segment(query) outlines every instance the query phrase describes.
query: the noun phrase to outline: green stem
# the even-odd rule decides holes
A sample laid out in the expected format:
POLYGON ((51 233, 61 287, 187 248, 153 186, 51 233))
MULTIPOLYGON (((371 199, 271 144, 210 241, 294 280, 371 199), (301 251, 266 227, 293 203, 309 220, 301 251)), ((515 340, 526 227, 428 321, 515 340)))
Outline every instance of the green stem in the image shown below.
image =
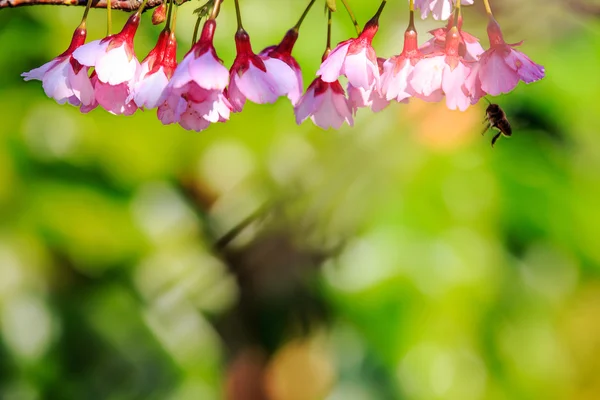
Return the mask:
POLYGON ((111 0, 107 0, 107 35, 108 37, 111 33, 112 20, 111 15, 112 6, 111 5, 111 0))
POLYGON ((216 19, 216 18, 219 13, 220 9, 220 5, 222 0, 215 0, 214 6, 210 16, 209 19, 216 19))
POLYGON ((310 2, 304 11, 302 15, 293 29, 294 29, 297 33, 302 23, 312 6, 316 1, 317 0, 311 0, 310 2))
POLYGON ((88 0, 86 6, 82 19, 82 24, 86 24, 85 23, 87 19, 88 14, 92 4, 93 0, 88 0))
POLYGON ((328 7, 328 12, 327 31, 326 48, 323 56, 323 60, 328 56, 331 50, 331 40, 332 20, 332 13, 330 9, 328 7))
POLYGON ((196 22, 193 33, 192 46, 193 47, 197 40, 198 33, 199 29, 199 26, 202 18, 203 17, 199 16, 196 22))
POLYGON ((174 0, 167 0, 168 3, 167 20, 165 27, 166 30, 169 31, 171 30, 171 22, 172 12, 174 5, 174 0))
POLYGON ((456 26, 458 25, 458 21, 461 13, 461 0, 456 0, 456 3, 454 17, 454 26, 456 26))
POLYGON ((489 2, 489 0, 484 0, 485 10, 486 8, 486 13, 490 16, 492 16, 492 11, 489 2))
POLYGON ((376 13, 372 19, 373 20, 377 21, 379 18, 387 2, 387 0, 382 0, 382 1, 376 13))
POLYGON ((238 31, 243 30, 243 26, 242 24, 240 8, 239 4, 239 0, 234 0, 236 12, 237 22, 238 31))
POLYGON ((148 0, 143 0, 142 4, 140 6, 136 12, 136 13, 139 17, 143 11, 146 5, 148 0))
POLYGON ((355 27, 358 36, 361 32, 361 29, 348 3, 347 4, 347 0, 342 0, 342 2, 349 15, 350 18, 355 27))

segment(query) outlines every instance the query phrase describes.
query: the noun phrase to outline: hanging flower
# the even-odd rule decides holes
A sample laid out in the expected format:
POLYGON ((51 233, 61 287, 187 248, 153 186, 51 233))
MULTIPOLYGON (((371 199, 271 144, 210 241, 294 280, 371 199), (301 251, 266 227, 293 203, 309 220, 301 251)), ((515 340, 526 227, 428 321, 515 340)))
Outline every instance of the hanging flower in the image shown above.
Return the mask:
POLYGON ((77 48, 72 55, 78 62, 87 67, 94 67, 98 84, 94 85, 95 94, 99 104, 108 111, 114 114, 132 115, 137 108, 132 99, 128 101, 131 89, 139 73, 140 64, 135 55, 133 44, 133 39, 139 25, 140 19, 139 13, 135 13, 128 20, 120 32, 100 40, 93 41, 77 48), (114 103, 119 104, 117 108, 114 103))
POLYGON ((414 69, 411 81, 411 85, 414 91, 416 96, 429 101, 436 99, 441 99, 442 94, 446 96, 446 103, 449 109, 458 109, 462 111, 466 110, 469 106, 471 101, 469 89, 464 85, 471 69, 470 64, 465 61, 459 54, 460 35, 457 28, 453 27, 448 33, 446 40, 446 46, 444 51, 431 54, 422 59, 414 69))
MULTIPOLYGON (((542 79, 545 74, 544 67, 533 62, 523 53, 514 48, 522 44, 522 42, 514 44, 507 44, 504 40, 500 27, 493 17, 490 17, 487 29, 490 43, 490 48, 483 53, 480 57, 479 65, 473 72, 469 80, 480 93, 487 93, 493 96, 512 91, 521 79, 524 83, 530 83, 542 79)), ((474 97, 474 102, 482 96, 478 95, 474 97)))
POLYGON ((286 94, 292 103, 292 106, 296 104, 303 92, 303 80, 300 66, 291 54, 294 45, 298 37, 298 31, 294 29, 289 29, 279 45, 268 47, 259 53, 259 57, 263 60, 267 69, 272 72, 272 76, 276 80, 279 87, 290 88, 286 94))
POLYGON ((345 122, 352 127, 353 121, 351 106, 339 81, 331 82, 325 82, 320 78, 316 78, 308 88, 306 92, 300 99, 295 107, 296 123, 300 124, 309 117, 318 126, 324 129, 334 128, 339 129, 345 122))
POLYGON ((232 107, 223 92, 229 79, 227 70, 217 56, 213 42, 217 22, 213 19, 208 19, 205 24, 200 38, 178 66, 164 92, 164 102, 158 107, 158 118, 165 124, 178 123, 186 129, 200 131, 207 128, 211 123, 228 121, 232 107))
POLYGON ((167 30, 163 30, 160 35, 156 45, 141 63, 140 74, 131 91, 129 96, 129 100, 133 99, 136 105, 141 108, 156 108, 165 101, 167 95, 166 88, 177 66, 176 57, 177 44, 174 32, 167 30))
POLYGON ((340 76, 345 75, 352 86, 367 90, 371 89, 379 83, 379 71, 376 54, 372 46, 372 41, 378 29, 378 25, 377 21, 370 20, 366 25, 363 31, 357 38, 347 40, 338 44, 336 47, 322 63, 317 73, 324 82, 334 82, 338 80, 340 76))
POLYGON ((21 75, 25 81, 34 80, 40 80, 45 93, 48 97, 55 99, 60 104, 68 103, 75 106, 91 106, 95 101, 94 94, 94 90, 88 75, 89 68, 83 66, 77 60, 73 58, 73 52, 84 44, 86 37, 87 31, 83 22, 74 32, 71 42, 67 50, 52 60, 38 68, 25 72, 21 75))
POLYGON ((297 79, 293 70, 284 62, 276 58, 268 57, 266 61, 254 53, 252 49, 249 36, 245 30, 239 29, 235 37, 237 54, 230 71, 230 81, 227 94, 233 108, 234 112, 240 112, 243 108, 247 99, 257 104, 274 103, 280 96, 287 95, 297 87, 297 79))

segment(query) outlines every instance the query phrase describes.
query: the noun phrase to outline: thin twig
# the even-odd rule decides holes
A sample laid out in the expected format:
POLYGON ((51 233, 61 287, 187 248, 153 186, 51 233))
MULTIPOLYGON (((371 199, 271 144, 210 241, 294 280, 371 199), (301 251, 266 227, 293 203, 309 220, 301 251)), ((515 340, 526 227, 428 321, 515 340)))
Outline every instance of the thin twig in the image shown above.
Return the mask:
MULTIPOLYGON (((85 6, 88 0, 0 0, 0 9, 28 6, 41 5, 53 5, 76 6, 85 6)), ((132 11, 137 10, 140 6, 142 2, 141 0, 112 0, 111 2, 113 10, 132 11)), ((156 7, 162 4, 166 0, 149 0, 145 8, 148 9, 156 7)), ((92 4, 92 8, 106 8, 107 4, 107 0, 95 0, 92 4)), ((182 4, 190 0, 176 0, 176 4, 182 4)))

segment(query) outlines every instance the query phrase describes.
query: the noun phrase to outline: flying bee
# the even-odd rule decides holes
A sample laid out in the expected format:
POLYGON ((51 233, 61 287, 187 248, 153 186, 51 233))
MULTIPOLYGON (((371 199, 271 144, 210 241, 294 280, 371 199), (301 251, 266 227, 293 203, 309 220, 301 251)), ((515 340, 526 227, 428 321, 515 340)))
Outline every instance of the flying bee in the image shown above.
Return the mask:
POLYGON ((486 116, 483 123, 487 123, 486 129, 482 132, 482 136, 488 129, 494 128, 499 131, 493 138, 491 142, 492 148, 501 135, 508 137, 512 136, 512 129, 510 124, 507 118, 505 113, 499 105, 493 104, 486 99, 488 101, 489 105, 486 110, 486 116))

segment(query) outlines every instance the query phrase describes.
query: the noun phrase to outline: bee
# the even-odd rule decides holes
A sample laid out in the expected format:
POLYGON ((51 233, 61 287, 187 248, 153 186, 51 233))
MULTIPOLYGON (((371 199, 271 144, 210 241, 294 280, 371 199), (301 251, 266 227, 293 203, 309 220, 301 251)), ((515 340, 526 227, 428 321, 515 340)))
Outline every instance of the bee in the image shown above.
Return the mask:
POLYGON ((501 135, 508 137, 512 136, 512 129, 504 111, 502 109, 498 104, 494 104, 490 102, 486 99, 488 101, 489 105, 486 110, 486 116, 483 122, 488 124, 485 129, 482 133, 482 135, 486 133, 489 129, 494 128, 499 131, 493 138, 491 142, 492 148, 501 135))

